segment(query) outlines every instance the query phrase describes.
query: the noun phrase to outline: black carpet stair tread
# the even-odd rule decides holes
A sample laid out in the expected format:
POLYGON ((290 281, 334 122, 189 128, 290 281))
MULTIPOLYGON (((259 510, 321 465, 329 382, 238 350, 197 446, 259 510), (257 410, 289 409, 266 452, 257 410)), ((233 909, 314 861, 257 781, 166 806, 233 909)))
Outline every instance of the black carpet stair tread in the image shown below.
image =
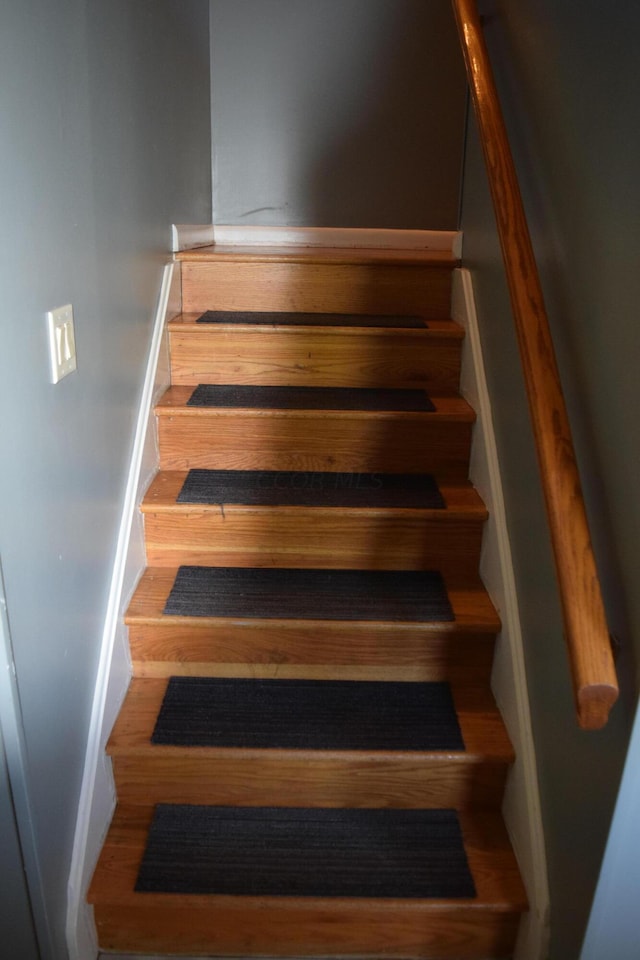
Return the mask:
POLYGON ((207 310, 195 320, 200 324, 236 324, 282 326, 341 327, 358 327, 423 329, 429 326, 423 318, 416 316, 397 316, 300 312, 226 311, 207 310))
POLYGON ((445 682, 393 682, 365 681, 225 679, 196 677, 171 677, 151 739, 155 745, 334 750, 464 751, 464 744, 449 684, 445 682))
POLYGON ((177 498, 178 503, 263 505, 278 506, 333 506, 338 507, 444 509, 445 503, 434 478, 427 474, 334 473, 328 472, 256 471, 191 469, 188 474, 177 498))
MULTIPOLYGON (((183 632, 182 616, 167 617, 164 612, 167 599, 174 585, 178 570, 175 566, 156 566, 146 568, 133 595, 125 616, 125 623, 130 626, 148 626, 161 630, 166 628, 183 632)), ((466 634, 470 632, 475 636, 492 637, 500 628, 500 619, 478 577, 457 582, 447 579, 447 594, 454 612, 455 625, 446 622, 442 623, 442 629, 453 636, 459 633, 466 634)), ((283 610, 281 615, 257 622, 257 627, 267 623, 269 630, 276 624, 305 633, 305 618, 298 622, 283 610)), ((194 618, 189 627, 217 629, 221 624, 220 618, 214 616, 210 618, 194 618)), ((328 622, 328 629, 334 638, 342 629, 349 630, 351 622, 344 621, 344 627, 340 627, 340 621, 328 622)), ((254 629, 251 618, 237 620, 230 618, 244 631, 254 629)), ((368 621, 353 624, 358 633, 369 630, 368 621)), ((407 625, 412 635, 422 629, 419 621, 407 625)), ((406 628, 400 622, 399 627, 402 632, 406 628)), ((318 624, 314 622, 313 629, 318 630, 318 624)), ((435 625, 435 633, 439 632, 439 625, 435 625)), ((377 631, 377 625, 373 624, 371 629, 377 631)))
MULTIPOLYGON (((134 887, 146 844, 153 811, 151 806, 124 803, 120 801, 117 806, 88 895, 89 902, 123 906, 127 909, 145 905, 156 905, 162 910, 168 906, 181 905, 183 899, 134 893, 134 887)), ((518 869, 501 816, 496 809, 483 808, 482 810, 459 810, 458 815, 462 829, 466 854, 477 891, 477 899, 473 902, 474 909, 486 906, 493 910, 526 910, 527 900, 518 869)), ((214 905, 216 898, 204 896, 192 901, 195 908, 207 911, 214 905)), ((323 909, 324 902, 319 903, 319 909, 323 909)), ((427 901, 429 907, 436 902, 427 901)))
MULTIPOLYGON (((262 407, 253 408, 202 406, 188 405, 196 387, 192 384, 174 384, 167 389, 157 402, 154 412, 160 417, 191 416, 203 417, 234 416, 247 410, 251 416, 276 416, 296 418, 321 419, 379 419, 392 422, 421 421, 426 423, 437 422, 451 424, 474 424, 476 415, 469 403, 457 393, 439 392, 429 398, 435 409, 408 410, 394 409, 347 409, 338 407, 309 409, 262 407)), ((307 389, 319 389, 331 391, 342 389, 359 390, 364 388, 343 388, 323 387, 307 389)), ((289 389, 282 387, 263 387, 255 386, 254 390, 277 389, 289 389)), ((423 397, 428 396, 420 388, 416 392, 423 397)), ((395 389, 389 393, 396 394, 395 389)))
POLYGON ((432 412, 436 409, 425 391, 413 389, 373 389, 367 388, 229 385, 199 384, 193 391, 186 406, 249 409, 312 410, 338 410, 392 412, 432 412))
POLYGON ((155 809, 148 840, 136 884, 136 891, 194 894, 301 897, 432 898, 475 898, 476 891, 465 853, 460 823, 454 810, 335 809, 258 807, 222 807, 160 803, 155 809))
MULTIPOLYGON (((345 761, 392 760, 399 755, 409 758, 407 762, 421 764, 432 760, 457 766, 496 762, 500 764, 513 762, 513 749, 487 680, 479 680, 474 664, 469 662, 450 683, 463 746, 459 751, 434 749, 419 751, 395 751, 394 756, 379 749, 355 750, 297 750, 289 748, 217 747, 202 746, 195 750, 185 750, 182 746, 152 744, 153 731, 163 703, 171 677, 240 679, 250 682, 260 680, 286 680, 277 672, 257 676, 255 672, 242 674, 235 671, 231 674, 180 674, 178 669, 161 677, 133 676, 119 715, 109 736, 108 753, 114 758, 124 757, 135 758, 137 769, 161 756, 207 763, 232 754, 236 758, 261 756, 265 759, 295 759, 294 754, 301 753, 307 763, 317 760, 345 761)), ((394 683, 381 673, 376 679, 325 675, 318 677, 303 677, 296 680, 322 682, 394 683)), ((431 681, 416 680, 415 671, 397 683, 443 682, 444 678, 431 681)), ((173 705, 179 714, 180 703, 173 705)), ((181 797, 179 802, 187 802, 187 797, 181 797)))
POLYGON ((180 567, 164 608, 165 615, 202 617, 277 618, 298 618, 327 620, 452 621, 454 617, 442 576, 436 571, 392 571, 218 567, 186 566, 180 567))

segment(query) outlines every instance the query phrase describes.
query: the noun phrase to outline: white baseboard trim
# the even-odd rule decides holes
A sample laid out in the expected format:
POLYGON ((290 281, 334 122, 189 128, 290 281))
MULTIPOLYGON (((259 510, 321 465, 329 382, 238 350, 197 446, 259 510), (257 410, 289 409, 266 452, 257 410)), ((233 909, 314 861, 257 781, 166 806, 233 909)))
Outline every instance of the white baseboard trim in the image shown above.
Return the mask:
POLYGON ((173 224, 171 230, 171 250, 173 253, 202 246, 207 246, 214 243, 214 229, 213 225, 197 225, 173 224))
POLYGON ((455 231, 401 230, 385 229, 270 226, 226 225, 214 224, 214 244, 251 246, 260 245, 299 246, 350 248, 373 248, 415 250, 452 251, 458 235, 455 231))
POLYGON ((452 316, 466 330, 461 377, 461 392, 474 408, 477 415, 471 456, 470 479, 486 503, 490 514, 484 533, 480 570, 483 581, 502 619, 502 630, 497 644, 492 677, 492 687, 515 750, 516 761, 508 779, 503 808, 504 817, 520 867, 529 898, 530 910, 522 922, 514 960, 544 960, 547 955, 549 931, 549 895, 544 837, 537 779, 536 759, 531 724, 521 628, 497 449, 470 272, 464 268, 454 271, 452 306, 452 316))
POLYGON ((355 228, 333 228, 215 224, 210 226, 173 225, 173 252, 204 245, 217 244, 227 246, 299 246, 349 248, 365 249, 369 248, 426 251, 448 251, 459 257, 461 248, 461 233, 454 231, 406 230, 355 228))
POLYGON ((158 457, 153 403, 170 382, 167 320, 181 311, 180 263, 169 263, 164 268, 141 397, 119 529, 116 552, 106 614, 91 717, 69 879, 66 931, 70 960, 93 960, 99 955, 92 909, 86 902, 86 893, 115 805, 115 791, 110 762, 105 752, 106 742, 130 681, 131 665, 123 614, 145 565, 145 551, 142 521, 137 510, 145 490, 157 469, 158 457))

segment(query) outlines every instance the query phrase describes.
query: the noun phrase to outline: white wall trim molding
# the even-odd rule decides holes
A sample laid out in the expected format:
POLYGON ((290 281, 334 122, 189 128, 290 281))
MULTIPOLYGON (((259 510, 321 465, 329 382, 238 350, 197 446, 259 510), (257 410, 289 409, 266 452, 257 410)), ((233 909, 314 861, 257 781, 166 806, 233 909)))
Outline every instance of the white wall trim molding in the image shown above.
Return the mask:
POLYGON ((214 229, 213 225, 199 225, 173 224, 171 230, 171 251, 175 253, 183 250, 192 249, 197 247, 210 245, 214 243, 214 229))
POLYGON ((228 246, 302 246, 348 248, 373 248, 430 251, 448 251, 460 257, 461 243, 461 233, 453 231, 406 230, 355 228, 336 228, 216 224, 212 226, 173 225, 173 252, 203 245, 217 244, 228 246))
POLYGON ((480 572, 484 583, 501 617, 502 629, 496 648, 492 678, 492 687, 515 750, 516 760, 508 779, 503 808, 504 817, 528 893, 530 909, 522 921, 514 960, 544 960, 547 955, 549 932, 549 896, 543 827, 537 779, 537 768, 531 724, 522 635, 497 448, 470 271, 458 268, 454 273, 452 305, 452 317, 465 328, 461 381, 461 392, 474 408, 477 415, 471 456, 470 479, 486 503, 490 515, 484 533, 480 572))
POLYGON ((108 600, 92 709, 69 880, 66 933, 70 960, 91 960, 99 955, 92 909, 86 902, 86 893, 115 805, 115 790, 110 762, 105 751, 107 739, 129 684, 131 669, 127 635, 123 615, 145 565, 145 551, 142 521, 137 508, 151 479, 157 470, 158 454, 153 403, 169 384, 170 377, 167 320, 181 311, 180 264, 176 262, 164 266, 140 401, 118 535, 115 559, 108 600))
POLYGON ((389 229, 344 228, 277 226, 224 225, 214 224, 214 243, 225 245, 265 245, 352 248, 374 248, 412 250, 452 251, 459 234, 454 231, 440 231, 389 229))

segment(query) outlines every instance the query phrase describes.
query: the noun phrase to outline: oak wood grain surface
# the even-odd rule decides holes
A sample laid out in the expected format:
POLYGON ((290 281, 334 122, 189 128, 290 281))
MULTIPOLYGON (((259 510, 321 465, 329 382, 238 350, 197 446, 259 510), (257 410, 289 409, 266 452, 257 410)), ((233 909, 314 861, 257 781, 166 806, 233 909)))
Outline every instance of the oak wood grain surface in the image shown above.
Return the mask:
POLYGON ((226 383, 276 385, 420 388, 442 392, 453 392, 458 384, 462 330, 450 320, 431 320, 426 330, 346 327, 262 326, 247 324, 197 324, 197 312, 176 317, 169 325, 171 349, 171 375, 173 384, 226 383))
POLYGON ((157 405, 161 469, 187 469, 193 467, 218 469, 307 470, 354 472, 428 472, 443 480, 463 480, 467 477, 472 424, 476 417, 467 403, 459 397, 432 397, 436 412, 389 411, 289 410, 198 407, 186 405, 193 389, 187 385, 169 388, 157 405))
POLYGON ((494 638, 500 627, 499 617, 477 578, 466 584, 448 582, 447 587, 455 618, 454 622, 432 623, 311 621, 282 618, 274 620, 250 619, 242 620, 165 616, 162 611, 175 578, 176 568, 147 568, 126 614, 132 659, 136 676, 160 677, 169 675, 240 676, 321 679, 453 679, 471 670, 479 683, 489 681, 494 638))
POLYGON ((451 265, 407 263, 325 261, 303 262, 296 260, 276 261, 252 257, 243 262, 238 259, 182 262, 183 292, 182 309, 186 312, 213 310, 276 310, 294 312, 316 312, 384 314, 416 314, 427 318, 444 319, 450 315, 451 265))
POLYGON ((483 523, 486 518, 486 509, 470 484, 444 488, 446 509, 358 508, 312 506, 268 506, 233 504, 189 504, 175 502, 187 474, 179 471, 160 472, 149 489, 143 504, 148 563, 155 566, 174 565, 178 563, 225 566, 292 566, 376 569, 438 569, 445 574, 472 575, 478 568, 483 523))
POLYGON ((212 244, 177 252, 176 259, 182 262, 277 262, 311 264, 348 264, 383 265, 391 263, 438 267, 445 266, 454 267, 458 262, 458 258, 449 250, 434 250, 351 247, 308 246, 298 245, 278 245, 269 243, 268 245, 238 245, 212 244))

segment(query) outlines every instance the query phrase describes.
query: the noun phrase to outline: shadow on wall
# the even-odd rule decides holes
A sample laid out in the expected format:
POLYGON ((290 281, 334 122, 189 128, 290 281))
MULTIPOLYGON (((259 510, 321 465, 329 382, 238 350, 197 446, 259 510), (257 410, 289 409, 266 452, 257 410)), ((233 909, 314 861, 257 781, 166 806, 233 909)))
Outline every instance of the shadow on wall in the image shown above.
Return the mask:
POLYGON ((465 107, 465 80, 452 16, 448 0, 426 3, 416 0, 307 0, 303 5, 294 0, 246 0, 241 5, 228 0, 212 0, 214 172, 214 220, 220 223, 433 229, 456 229, 465 107))

